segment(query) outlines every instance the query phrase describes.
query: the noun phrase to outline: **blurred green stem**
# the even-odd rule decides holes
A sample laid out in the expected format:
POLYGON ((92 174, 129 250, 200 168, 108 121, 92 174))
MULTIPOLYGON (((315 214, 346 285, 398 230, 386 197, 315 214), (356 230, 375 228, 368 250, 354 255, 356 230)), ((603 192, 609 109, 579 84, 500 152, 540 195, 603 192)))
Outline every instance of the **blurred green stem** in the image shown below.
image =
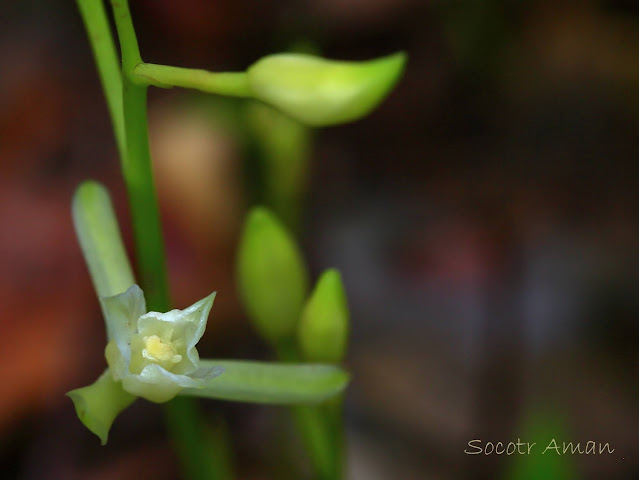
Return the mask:
POLYGON ((161 311, 168 311, 170 305, 165 260, 165 252, 158 207, 153 179, 148 138, 146 87, 134 84, 131 80, 131 74, 136 65, 142 62, 128 6, 128 0, 112 0, 114 16, 122 53, 122 72, 124 121, 126 137, 126 149, 121 161, 122 170, 127 188, 133 223, 134 234, 141 284, 150 310, 161 311))
POLYGON ((163 88, 169 88, 175 86, 194 89, 209 93, 239 97, 250 97, 251 93, 246 72, 212 72, 200 69, 185 68, 147 63, 138 63, 132 71, 132 81, 142 85, 152 85, 163 88))
POLYGON ((169 403, 165 409, 166 424, 172 438, 186 478, 208 480, 228 480, 232 478, 232 468, 230 464, 230 453, 225 429, 217 428, 213 431, 207 431, 206 426, 202 426, 198 406, 192 399, 178 396, 169 403), (215 444, 215 448, 211 448, 211 444, 215 444))
MULTIPOLYGON (((339 480, 343 477, 342 464, 341 415, 337 416, 339 423, 335 423, 335 414, 329 414, 328 406, 334 407, 333 401, 329 400, 327 404, 316 406, 293 406, 290 410, 296 426, 301 435, 318 480, 339 480), (335 433, 340 430, 339 438, 335 433)), ((288 342, 281 342, 275 349, 278 359, 285 362, 297 362, 302 361, 295 343, 293 339, 288 342)))
POLYGON ((343 394, 339 394, 334 398, 329 400, 321 407, 324 411, 326 421, 332 437, 332 441, 334 456, 334 468, 338 479, 344 477, 346 450, 346 442, 344 436, 343 411, 343 394))

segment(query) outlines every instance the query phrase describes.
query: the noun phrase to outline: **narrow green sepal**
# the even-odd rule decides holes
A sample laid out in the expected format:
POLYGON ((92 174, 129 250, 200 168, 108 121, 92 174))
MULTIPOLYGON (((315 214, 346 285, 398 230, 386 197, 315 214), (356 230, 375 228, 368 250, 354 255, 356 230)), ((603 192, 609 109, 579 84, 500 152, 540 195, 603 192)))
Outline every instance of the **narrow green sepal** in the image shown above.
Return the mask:
POLYGON ((298 120, 312 126, 328 126, 353 121, 365 116, 381 103, 399 79, 406 63, 406 56, 403 52, 363 62, 334 61, 310 55, 289 53, 269 55, 259 60, 247 69, 249 84, 254 97, 277 108, 298 120))
POLYGON ((240 294, 248 314, 258 332, 269 342, 276 344, 295 335, 297 324, 308 289, 308 275, 299 249, 291 234, 267 208, 257 207, 250 212, 245 223, 238 253, 237 271, 240 294))
POLYGON ((314 364, 269 363, 265 362, 224 360, 201 360, 201 368, 209 368, 223 370, 222 374, 208 381, 200 388, 186 388, 178 394, 243 402, 286 405, 319 403, 342 392, 349 382, 349 374, 337 366, 314 364))
POLYGON ((304 308, 298 330, 298 340, 303 355, 306 360, 313 362, 340 363, 345 356, 349 330, 349 311, 346 296, 340 274, 336 269, 329 269, 321 275, 314 290, 304 308))
POLYGON ((124 292, 135 282, 131 266, 122 239, 117 221, 108 191, 102 184, 94 181, 85 181, 77 188, 72 201, 72 213, 74 227, 98 297, 112 296, 124 292))
POLYGON ((115 418, 137 398, 123 390, 120 382, 115 382, 108 369, 92 384, 66 393, 74 403, 77 416, 88 429, 99 437, 103 446, 107 443, 109 430, 115 418))

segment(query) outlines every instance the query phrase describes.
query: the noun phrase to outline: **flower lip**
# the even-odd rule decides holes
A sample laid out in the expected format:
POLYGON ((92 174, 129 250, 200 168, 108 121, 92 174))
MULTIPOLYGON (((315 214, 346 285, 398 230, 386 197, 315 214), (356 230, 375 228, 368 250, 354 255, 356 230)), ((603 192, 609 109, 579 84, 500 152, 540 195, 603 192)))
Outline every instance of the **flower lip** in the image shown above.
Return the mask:
POLYGON ((167 362, 171 364, 179 363, 182 359, 182 355, 177 354, 175 346, 170 342, 164 342, 161 338, 156 335, 142 337, 146 347, 142 351, 142 356, 157 363, 163 362, 167 362))
POLYGON ((172 398, 183 388, 198 388, 204 381, 220 374, 220 370, 199 372, 199 355, 195 347, 205 331, 208 316, 215 297, 215 292, 183 310, 172 310, 166 313, 146 312, 146 305, 143 292, 137 285, 133 285, 124 293, 110 297, 101 298, 109 339, 105 352, 106 359, 115 380, 122 381, 123 388, 128 392, 155 402, 163 402, 172 398))

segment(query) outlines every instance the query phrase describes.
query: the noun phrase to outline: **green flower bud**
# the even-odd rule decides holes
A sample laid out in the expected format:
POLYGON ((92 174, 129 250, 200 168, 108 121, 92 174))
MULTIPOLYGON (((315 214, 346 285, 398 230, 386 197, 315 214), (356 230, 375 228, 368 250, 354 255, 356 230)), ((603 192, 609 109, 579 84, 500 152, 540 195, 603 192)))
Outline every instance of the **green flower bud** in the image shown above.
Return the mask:
POLYGON ((339 363, 344 359, 347 346, 349 327, 349 311, 346 297, 340 274, 336 269, 329 269, 323 273, 304 308, 298 331, 298 338, 301 350, 307 361, 316 362, 339 363))
POLYGON ((364 116, 374 109, 386 96, 398 80, 404 68, 406 57, 403 51, 392 55, 368 61, 358 62, 333 61, 310 55, 292 53, 269 55, 259 60, 247 69, 247 74, 250 88, 254 97, 279 109, 293 117, 309 125, 322 126, 338 124, 356 120, 364 116))
POLYGON ((248 314, 259 333, 269 342, 276 344, 295 335, 297 322, 307 293, 308 285, 307 272, 300 252, 292 236, 274 215, 267 208, 259 207, 253 209, 247 217, 239 247, 237 271, 240 294, 248 314))

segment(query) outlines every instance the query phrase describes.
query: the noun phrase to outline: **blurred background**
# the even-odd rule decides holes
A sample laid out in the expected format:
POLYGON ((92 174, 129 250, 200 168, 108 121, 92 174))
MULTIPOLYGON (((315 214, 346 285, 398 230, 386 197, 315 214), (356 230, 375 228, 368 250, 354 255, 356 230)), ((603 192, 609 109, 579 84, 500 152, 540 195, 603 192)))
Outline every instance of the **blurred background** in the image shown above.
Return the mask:
MULTIPOLYGON (((199 353, 204 357, 269 359, 271 354, 249 326, 235 293, 234 256, 243 215, 256 202, 277 202, 268 192, 269 171, 301 171, 291 195, 279 200, 282 213, 299 235, 313 275, 330 266, 342 271, 352 312, 352 336, 347 365, 353 376, 346 403, 350 479, 630 479, 639 478, 639 96, 639 3, 629 0, 430 0, 321 0, 252 2, 247 0, 142 0, 130 2, 144 60, 151 62, 219 70, 241 70, 265 54, 297 47, 340 59, 365 59, 405 49, 410 59, 404 76, 387 101, 369 117, 352 124, 299 134, 305 164, 269 168, 268 128, 256 121, 258 107, 183 90, 149 90, 150 137, 165 229, 173 302, 180 309, 216 289, 219 294, 199 353), (538 466, 541 456, 465 455, 469 440, 507 441, 608 442, 614 454, 561 456, 558 466, 538 466)), ((109 119, 86 37, 74 1, 10 0, 0 4, 0 467, 6 478, 89 479, 180 478, 159 406, 139 401, 117 419, 106 448, 81 425, 65 392, 93 381, 105 366, 103 320, 71 225, 70 200, 77 183, 90 177, 109 185, 129 247, 131 240, 127 204, 109 119)), ((296 462, 280 446, 294 441, 283 409, 205 401, 201 406, 211 423, 230 439, 237 479, 289 478, 285 465, 296 462)))

